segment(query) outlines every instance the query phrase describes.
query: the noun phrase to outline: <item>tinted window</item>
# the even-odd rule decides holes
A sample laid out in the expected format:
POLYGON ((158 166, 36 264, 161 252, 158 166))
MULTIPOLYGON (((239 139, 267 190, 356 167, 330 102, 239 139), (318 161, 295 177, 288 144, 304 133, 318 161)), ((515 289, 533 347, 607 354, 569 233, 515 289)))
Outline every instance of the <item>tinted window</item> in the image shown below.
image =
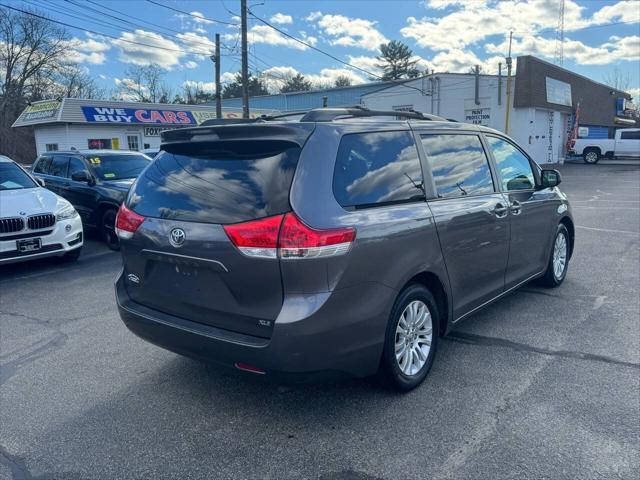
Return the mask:
POLYGON ((533 189, 535 186, 535 180, 529 160, 522 152, 509 142, 500 138, 487 136, 487 141, 491 149, 496 162, 503 189, 507 191, 533 189))
POLYGON ((474 135, 424 135, 420 137, 430 164, 439 198, 445 198, 492 193, 494 188, 488 161, 479 137, 474 135))
POLYGON ((422 172, 413 137, 409 132, 382 132, 345 135, 342 139, 338 151, 333 180, 333 191, 338 203, 344 207, 363 207, 424 199, 422 172))
POLYGON ((68 157, 61 156, 57 156, 52 159, 51 165, 49 169, 49 175, 61 177, 65 177, 67 172, 68 157))
POLYGON ((37 162, 33 170, 34 173, 47 174, 48 174, 48 171, 51 164, 51 157, 41 157, 37 162))
POLYGON ((621 137, 619 138, 626 140, 640 140, 640 130, 636 131, 624 132, 621 132, 621 137))
POLYGON ((138 179, 128 199, 128 204, 138 213, 148 217, 175 218, 188 221, 229 224, 278 214, 290 211, 289 192, 301 148, 294 144, 282 141, 254 141, 250 142, 224 142, 224 149, 220 143, 174 146, 168 151, 161 151, 150 166, 138 179))
POLYGON ((34 188, 38 186, 22 169, 12 162, 0 162, 0 190, 10 190, 28 188, 34 188))
POLYGON ((68 177, 71 178, 73 174, 74 173, 83 171, 87 171, 87 169, 84 163, 80 158, 76 157, 70 157, 69 162, 68 173, 68 177))
POLYGON ((101 154, 103 155, 88 156, 88 160, 99 179, 106 180, 113 180, 135 178, 141 173, 143 169, 149 165, 150 159, 142 154, 101 154))

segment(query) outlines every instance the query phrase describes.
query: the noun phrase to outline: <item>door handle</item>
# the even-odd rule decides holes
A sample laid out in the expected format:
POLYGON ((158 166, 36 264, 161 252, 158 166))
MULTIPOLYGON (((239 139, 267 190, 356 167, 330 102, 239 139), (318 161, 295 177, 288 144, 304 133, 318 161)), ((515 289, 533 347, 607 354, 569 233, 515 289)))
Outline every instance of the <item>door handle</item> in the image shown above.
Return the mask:
POLYGON ((519 215, 521 212, 522 207, 520 203, 520 202, 514 200, 511 204, 509 209, 512 214, 515 215, 519 215))
POLYGON ((70 187, 70 183, 68 182, 66 182, 61 185, 64 187, 70 187))
POLYGON ((497 218, 503 218, 507 216, 509 209, 500 203, 497 203, 492 211, 497 218))

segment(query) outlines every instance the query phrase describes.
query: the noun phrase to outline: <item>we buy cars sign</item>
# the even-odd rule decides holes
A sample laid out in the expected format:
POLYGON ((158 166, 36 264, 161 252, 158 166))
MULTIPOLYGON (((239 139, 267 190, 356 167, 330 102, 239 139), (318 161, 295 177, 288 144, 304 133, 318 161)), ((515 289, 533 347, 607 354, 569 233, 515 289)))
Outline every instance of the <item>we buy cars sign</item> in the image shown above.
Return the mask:
POLYGON ((118 108, 81 106, 83 113, 87 122, 96 123, 160 124, 171 125, 199 125, 191 111, 173 110, 165 110, 118 108))

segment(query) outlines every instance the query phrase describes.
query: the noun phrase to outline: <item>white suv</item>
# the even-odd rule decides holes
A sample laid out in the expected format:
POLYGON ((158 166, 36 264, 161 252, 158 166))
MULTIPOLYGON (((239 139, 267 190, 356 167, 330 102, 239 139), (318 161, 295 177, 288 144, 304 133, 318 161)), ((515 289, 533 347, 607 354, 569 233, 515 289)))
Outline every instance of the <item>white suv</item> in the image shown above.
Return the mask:
POLYGON ((71 261, 78 259, 83 243, 83 231, 80 217, 72 205, 66 200, 41 186, 29 173, 8 157, 0 156, 0 264, 11 263, 36 258, 58 256, 71 261))

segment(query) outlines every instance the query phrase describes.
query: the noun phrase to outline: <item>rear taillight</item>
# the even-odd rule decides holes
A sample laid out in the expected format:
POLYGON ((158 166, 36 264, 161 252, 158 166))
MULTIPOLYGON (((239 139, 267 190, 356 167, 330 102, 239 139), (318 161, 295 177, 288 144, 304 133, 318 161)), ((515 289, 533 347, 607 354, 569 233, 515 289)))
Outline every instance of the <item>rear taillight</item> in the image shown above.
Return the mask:
POLYGON ((238 224, 223 226, 232 243, 244 254, 251 257, 268 258, 279 258, 293 259, 327 257, 344 254, 348 251, 355 237, 355 229, 349 227, 337 229, 320 230, 311 228, 306 225, 293 213, 286 214, 238 224))
POLYGON ((325 257, 339 255, 346 253, 349 249, 355 237, 355 229, 349 227, 345 228, 321 230, 313 229, 304 224, 294 213, 287 213, 283 222, 279 237, 279 253, 281 258, 310 258, 325 257))
POLYGON ((115 226, 115 231, 119 238, 126 239, 130 239, 143 222, 144 222, 145 218, 129 209, 122 203, 116 217, 115 226))
POLYGON ((278 236, 283 218, 283 214, 258 220, 243 223, 224 226, 225 231, 236 247, 243 253, 248 256, 266 258, 277 258, 277 248, 278 236))

